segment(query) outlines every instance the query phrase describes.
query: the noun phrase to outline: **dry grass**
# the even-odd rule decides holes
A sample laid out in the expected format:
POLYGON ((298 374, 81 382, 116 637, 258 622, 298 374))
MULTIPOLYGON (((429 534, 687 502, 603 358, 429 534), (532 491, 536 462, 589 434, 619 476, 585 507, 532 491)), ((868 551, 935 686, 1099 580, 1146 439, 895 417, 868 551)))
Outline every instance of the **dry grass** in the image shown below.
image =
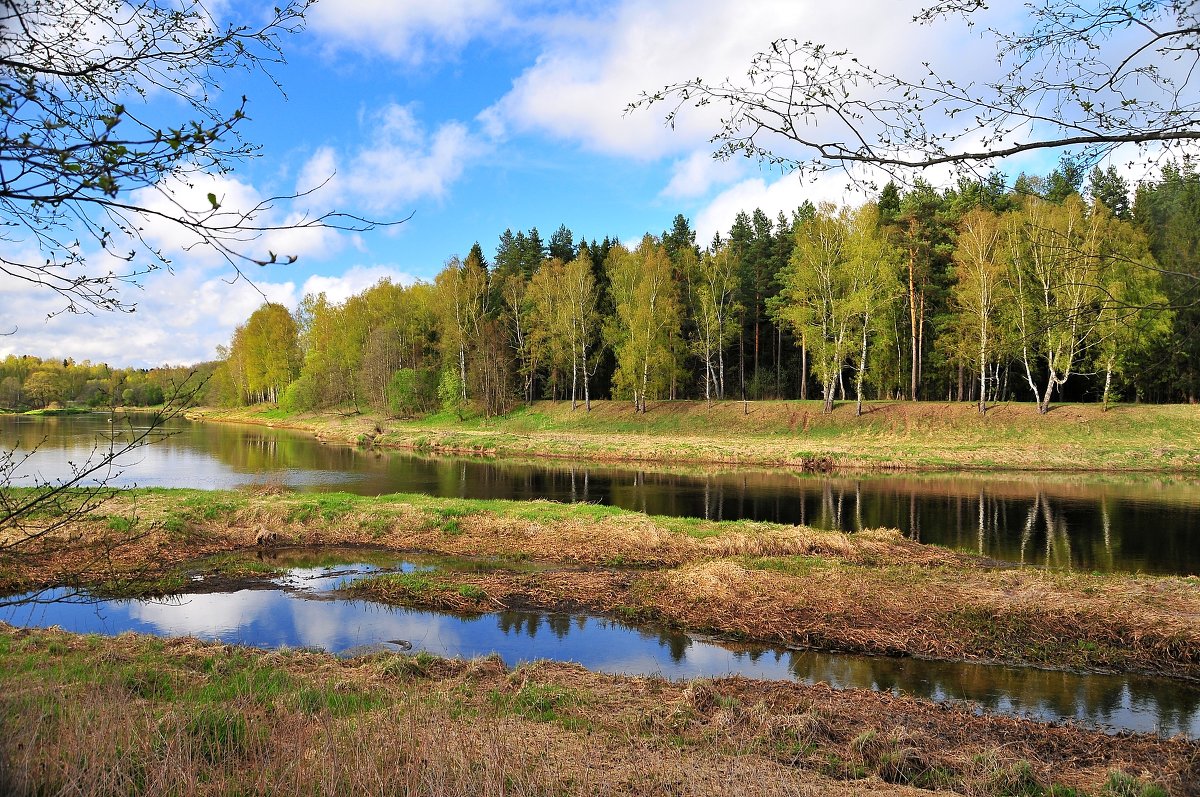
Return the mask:
POLYGON ((730 679, 674 684, 659 679, 601 676, 572 665, 540 664, 509 671, 494 658, 465 662, 387 654, 344 662, 314 653, 255 651, 182 639, 166 641, 131 635, 105 639, 0 627, 0 646, 9 665, 0 676, 0 791, 6 794, 157 795, 277 794, 282 795, 396 794, 401 795, 917 795, 916 785, 968 795, 1039 794, 1052 785, 1097 793, 1114 769, 1143 777, 1181 795, 1199 770, 1200 746, 1179 740, 1107 735, 998 717, 977 717, 967 710, 882 694, 730 679))
POLYGON ((416 589, 411 582, 385 577, 356 583, 354 593, 380 602, 462 611, 493 611, 497 606, 604 614, 737 638, 812 649, 997 662, 1069 669, 1130 671, 1200 679, 1200 589, 1184 580, 1099 578, 1028 571, 902 567, 866 567, 816 559, 769 561, 719 559, 649 571, 563 569, 529 574, 505 572, 444 574, 427 578, 416 589))

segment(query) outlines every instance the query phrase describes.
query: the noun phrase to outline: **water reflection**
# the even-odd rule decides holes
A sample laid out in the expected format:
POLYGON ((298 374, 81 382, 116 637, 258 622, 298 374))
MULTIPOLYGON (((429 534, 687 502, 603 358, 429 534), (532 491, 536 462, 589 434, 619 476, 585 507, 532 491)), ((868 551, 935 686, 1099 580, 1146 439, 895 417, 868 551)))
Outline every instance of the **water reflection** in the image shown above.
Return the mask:
MULTIPOLYGON (((723 520, 754 519, 849 531, 881 527, 897 528, 917 540, 968 550, 1003 560, 1062 568, 1189 575, 1200 574, 1200 480, 1178 477, 1050 475, 952 475, 833 477, 774 470, 679 471, 595 466, 542 460, 535 462, 429 457, 322 444, 306 435, 261 427, 193 423, 178 419, 170 424, 171 437, 135 453, 116 482, 120 484, 222 488, 267 481, 309 490, 343 490, 368 495, 415 491, 447 497, 589 501, 659 514, 723 520)), ((107 415, 56 418, 0 417, 0 447, 46 440, 24 472, 61 476, 91 450, 99 433, 108 429, 107 415)))
MULTIPOLYGON (((836 688, 859 688, 902 693, 940 701, 972 701, 988 711, 1028 715, 1045 720, 1073 719, 1106 728, 1200 737, 1200 686, 1164 679, 1092 675, 971 664, 824 654, 762 647, 730 646, 670 631, 641 629, 597 617, 511 612, 468 617, 340 600, 319 592, 380 567, 332 565, 298 569, 279 579, 279 588, 185 596, 159 601, 109 601, 9 607, 0 611, 0 620, 20 626, 60 626, 73 632, 115 634, 128 630, 167 635, 186 635, 264 647, 318 647, 334 652, 404 647, 445 656, 473 657, 497 653, 510 665, 537 659, 574 661, 596 671, 616 674, 659 675, 674 679, 739 675, 753 678, 827 683, 836 688)), ((421 563, 398 563, 386 569, 415 569, 429 566, 421 563)))

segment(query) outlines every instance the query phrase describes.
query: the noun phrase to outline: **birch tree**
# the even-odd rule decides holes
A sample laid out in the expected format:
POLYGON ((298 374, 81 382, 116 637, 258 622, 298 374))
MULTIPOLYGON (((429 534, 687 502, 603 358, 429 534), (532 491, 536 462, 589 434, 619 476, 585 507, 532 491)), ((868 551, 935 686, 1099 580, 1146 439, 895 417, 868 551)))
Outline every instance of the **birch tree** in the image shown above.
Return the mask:
POLYGON ((487 273, 482 264, 469 257, 465 263, 457 257, 452 257, 435 279, 438 297, 441 337, 444 361, 455 362, 460 383, 460 400, 468 400, 468 354, 473 343, 478 341, 488 306, 488 286, 487 273))
POLYGON ((531 306, 528 293, 529 284, 521 273, 505 273, 495 281, 500 308, 500 312, 516 363, 516 370, 521 386, 521 395, 527 403, 532 402, 536 373, 538 365, 531 342, 531 306))
POLYGON ((726 241, 710 247, 698 258, 692 258, 684 270, 688 285, 688 297, 697 332, 692 348, 701 360, 706 401, 725 399, 725 351, 737 331, 734 324, 740 310, 736 300, 739 282, 740 264, 732 246, 726 241))
POLYGON ((616 315, 606 327, 606 336, 616 355, 617 369, 614 375, 614 386, 617 391, 632 398, 636 411, 645 413, 649 395, 659 395, 668 384, 673 364, 670 342, 672 329, 677 335, 681 319, 681 308, 670 259, 664 247, 652 236, 646 235, 633 253, 621 245, 614 246, 606 262, 616 315))
POLYGON ((902 252, 889 242, 879 228, 877 207, 869 202, 849 215, 844 247, 845 269, 849 292, 843 299, 849 307, 848 312, 857 317, 854 323, 858 328, 860 343, 856 380, 856 415, 861 416, 862 412, 864 379, 867 372, 869 341, 885 320, 885 312, 900 293, 898 273, 902 252))
POLYGON ((838 380, 856 335, 856 324, 859 318, 852 296, 854 292, 850 273, 846 266, 846 239, 851 225, 849 207, 839 209, 830 203, 822 203, 813 217, 798 228, 795 247, 788 265, 780 274, 781 291, 770 307, 778 321, 791 325, 796 334, 803 337, 809 350, 811 369, 822 385, 825 413, 832 412, 838 380))
POLYGON ((987 408, 987 381, 988 367, 996 353, 995 337, 998 333, 998 318, 1006 284, 1002 249, 1001 222, 998 215, 977 207, 963 217, 954 256, 954 281, 951 291, 951 302, 964 343, 963 354, 976 369, 979 376, 978 413, 984 416, 987 408))
POLYGON ((529 343, 533 361, 543 364, 549 369, 549 385, 553 395, 561 387, 564 376, 571 368, 573 348, 571 337, 571 322, 567 296, 565 290, 565 265, 559 258, 550 258, 543 261, 529 281, 528 296, 530 305, 529 324, 529 343))
POLYGON ((596 338, 599 325, 599 317, 597 309, 598 293, 589 256, 578 256, 565 265, 562 272, 564 297, 569 322, 572 366, 572 383, 571 387, 572 411, 577 407, 577 386, 582 386, 586 411, 591 411, 589 380, 591 373, 589 366, 589 353, 596 338))
POLYGON ((1096 216, 1096 223, 1106 229, 1103 239, 1105 264, 1102 277, 1102 298, 1095 327, 1097 339, 1097 365, 1104 373, 1102 404, 1104 411, 1108 409, 1114 376, 1123 374, 1142 352, 1166 338, 1172 328, 1172 314, 1168 309, 1170 302, 1162 290, 1161 268, 1152 257, 1146 237, 1131 224, 1115 216, 1103 202, 1095 201, 1090 211, 1096 216))
POLYGON ((1102 285, 1104 258, 1103 226, 1098 214, 1089 214, 1082 198, 1072 194, 1060 205, 1033 197, 1028 199, 1022 209, 1010 214, 1005 230, 1010 288, 1014 299, 1021 363, 1040 415, 1047 413, 1055 389, 1060 391, 1079 365, 1091 342, 1098 308, 1104 299, 1102 285), (1038 385, 1039 367, 1045 374, 1045 385, 1038 385))

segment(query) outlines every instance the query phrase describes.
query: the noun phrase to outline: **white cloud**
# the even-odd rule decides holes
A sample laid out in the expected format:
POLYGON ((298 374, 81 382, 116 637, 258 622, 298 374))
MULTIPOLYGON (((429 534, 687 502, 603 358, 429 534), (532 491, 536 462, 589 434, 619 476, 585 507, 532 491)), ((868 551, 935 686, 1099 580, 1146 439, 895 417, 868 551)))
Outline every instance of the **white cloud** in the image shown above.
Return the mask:
POLYGON ((330 49, 375 52, 395 60, 415 65, 430 60, 442 60, 452 56, 471 39, 498 26, 506 16, 505 5, 497 0, 438 0, 434 2, 415 3, 390 0, 321 0, 308 14, 308 27, 325 38, 330 49))
POLYGON ((696 215, 695 226, 698 241, 710 242, 715 232, 726 236, 737 214, 760 208, 773 220, 781 211, 788 216, 807 200, 815 205, 826 201, 838 204, 857 204, 871 198, 853 183, 850 177, 838 170, 803 180, 795 175, 785 175, 770 181, 761 177, 744 180, 720 192, 696 215))
POLYGON ((340 303, 354 295, 360 293, 386 279, 396 284, 408 286, 416 282, 417 278, 406 272, 400 271, 390 266, 354 266, 339 276, 314 275, 306 280, 300 292, 301 296, 322 293, 333 303, 340 303))
POLYGON ((42 289, 10 281, 0 281, 0 300, 6 307, 5 322, 16 334, 0 337, 0 355, 23 354, 103 361, 115 366, 148 367, 163 364, 190 364, 215 358, 217 345, 227 345, 236 326, 244 322, 265 298, 293 307, 300 298, 294 282, 232 280, 203 267, 185 266, 174 269, 174 273, 158 272, 143 278, 141 288, 125 287, 125 298, 137 304, 135 313, 96 312, 92 315, 47 315, 63 308, 60 298, 42 289))
POLYGON ((286 270, 278 265, 252 274, 253 282, 200 267, 177 267, 173 273, 159 272, 144 278, 142 289, 128 289, 126 297, 138 304, 135 313, 98 312, 94 315, 48 315, 62 308, 62 302, 45 290, 9 280, 0 282, 0 301, 7 309, 3 318, 9 332, 15 326, 17 334, 0 336, 0 356, 27 354, 102 361, 118 367, 150 367, 163 364, 191 364, 215 358, 217 346, 228 345, 235 327, 243 323, 266 300, 295 309, 304 295, 324 292, 332 302, 342 302, 385 279, 407 286, 417 281, 414 276, 392 265, 355 265, 338 276, 309 275, 302 284, 286 279, 286 270))
MULTIPOLYGON (((228 261, 212 246, 204 244, 200 236, 191 227, 169 220, 182 215, 200 219, 216 230, 222 243, 235 253, 233 260, 240 269, 251 265, 235 255, 242 255, 258 260, 268 260, 272 251, 282 260, 287 257, 323 257, 340 248, 339 231, 327 227, 308 225, 315 215, 301 207, 307 203, 326 202, 320 194, 296 199, 273 199, 249 184, 228 175, 201 174, 184 177, 169 177, 157 185, 139 189, 132 194, 130 203, 146 209, 140 216, 139 226, 147 243, 159 249, 175 263, 193 266, 228 266, 228 261), (210 195, 220 206, 212 210, 210 195)), ((119 251, 123 242, 118 239, 115 248, 119 251)))
POLYGON ((712 0, 627 0, 610 12, 579 24, 555 30, 534 64, 515 81, 511 92, 486 113, 493 126, 517 130, 539 130, 602 152, 650 158, 702 148, 714 130, 720 109, 690 109, 678 117, 672 130, 662 123, 666 105, 625 115, 624 108, 642 92, 699 76, 711 81, 743 77, 752 57, 777 38, 789 36, 827 42, 834 47, 851 47, 886 69, 920 63, 936 49, 931 29, 913 26, 897 37, 896 26, 907 23, 920 4, 885 0, 865 0, 843 9, 813 0, 762 0, 751 4, 712 0))
POLYGON ((444 199, 452 183, 458 179, 469 162, 489 148, 460 122, 448 120, 429 134, 417 118, 412 107, 393 103, 363 117, 362 125, 367 128, 367 143, 356 151, 344 156, 329 146, 319 149, 302 168, 297 188, 300 192, 328 178, 329 201, 340 202, 352 201, 376 212, 392 211, 420 198, 444 199))
POLYGON ((672 178, 660 195, 670 198, 687 198, 703 196, 715 185, 722 185, 731 182, 741 175, 743 170, 740 162, 732 160, 722 161, 714 158, 706 151, 695 151, 685 158, 676 161, 672 168, 672 178))

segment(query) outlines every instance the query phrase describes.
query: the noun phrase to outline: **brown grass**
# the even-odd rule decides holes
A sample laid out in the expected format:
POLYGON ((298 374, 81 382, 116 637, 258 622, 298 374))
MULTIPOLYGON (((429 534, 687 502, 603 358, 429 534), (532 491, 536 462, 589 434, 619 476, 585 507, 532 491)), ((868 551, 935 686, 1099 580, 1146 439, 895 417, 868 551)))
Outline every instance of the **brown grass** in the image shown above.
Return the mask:
POLYGON ((615 570, 561 570, 526 575, 500 572, 482 574, 448 573, 433 579, 436 588, 418 594, 386 579, 358 583, 354 593, 382 602, 463 611, 491 611, 500 606, 557 611, 581 611, 656 622, 678 628, 802 648, 1092 670, 1131 671, 1200 679, 1200 595, 1194 585, 1175 579, 1110 580, 1112 589, 1094 589, 1093 577, 1074 577, 1042 572, 866 567, 804 563, 807 572, 797 575, 747 567, 743 562, 723 559, 646 572, 615 570), (457 588, 465 585, 484 592, 483 600, 466 599, 457 588))
POLYGON ((0 675, 0 791, 6 794, 110 794, 449 795, 913 795, 926 793, 904 782, 971 795, 1018 793, 1013 785, 1099 789, 1113 769, 1144 776, 1175 794, 1186 794, 1200 769, 1200 744, 1142 736, 1116 736, 1007 718, 976 716, 968 709, 879 694, 732 678, 676 684, 657 679, 602 676, 565 664, 539 664, 508 670, 494 658, 462 663, 385 654, 342 662, 320 653, 255 651, 185 639, 162 641, 132 635, 103 639, 0 627, 0 642, 12 667, 0 675), (301 694, 369 696, 371 702, 357 711, 305 707, 301 694), (170 690, 157 693, 130 674, 151 672, 170 690), (210 733, 224 722, 242 726, 245 733, 210 733), (252 684, 283 683, 274 690, 252 684))

